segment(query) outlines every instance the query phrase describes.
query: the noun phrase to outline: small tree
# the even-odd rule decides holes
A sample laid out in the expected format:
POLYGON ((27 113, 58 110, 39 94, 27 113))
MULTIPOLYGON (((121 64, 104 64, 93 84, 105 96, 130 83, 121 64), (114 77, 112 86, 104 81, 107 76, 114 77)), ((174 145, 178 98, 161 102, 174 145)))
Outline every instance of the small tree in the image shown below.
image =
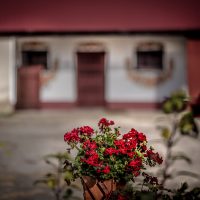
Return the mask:
POLYGON ((173 167, 172 166, 176 160, 184 160, 188 163, 191 164, 192 162, 191 158, 186 155, 182 152, 178 152, 178 153, 172 151, 172 148, 178 143, 181 138, 185 136, 195 138, 197 138, 199 133, 198 127, 192 112, 190 108, 189 99, 184 91, 178 91, 176 92, 175 92, 168 98, 163 102, 162 108, 163 112, 167 114, 170 120, 170 126, 161 126, 161 132, 164 142, 166 149, 166 155, 164 165, 164 167, 161 174, 162 176, 161 184, 164 186, 167 180, 175 177, 179 175, 188 175, 194 177, 199 177, 199 176, 191 172, 187 171, 179 171, 174 174, 170 173, 169 172, 170 167, 173 167))
POLYGON ((69 154, 67 152, 65 153, 59 153, 47 155, 44 159, 46 163, 52 167, 52 171, 47 173, 44 177, 38 180, 36 180, 34 184, 45 184, 52 192, 54 194, 55 200, 61 200, 61 199, 65 200, 70 199, 74 199, 73 196, 73 192, 72 188, 80 189, 74 184, 70 184, 70 182, 73 177, 71 165, 68 163, 66 163, 66 160, 72 160, 69 154))

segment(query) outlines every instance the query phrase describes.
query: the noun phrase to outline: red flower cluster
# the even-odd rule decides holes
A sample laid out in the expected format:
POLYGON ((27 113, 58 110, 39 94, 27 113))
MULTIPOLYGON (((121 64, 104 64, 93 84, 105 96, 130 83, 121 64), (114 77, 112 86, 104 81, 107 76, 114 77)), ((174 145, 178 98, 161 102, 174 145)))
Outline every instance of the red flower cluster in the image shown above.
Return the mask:
POLYGON ((133 139, 137 141, 138 142, 142 142, 146 141, 146 137, 143 133, 139 133, 137 130, 133 129, 130 130, 132 131, 130 131, 126 134, 124 134, 123 139, 129 140, 133 139))
POLYGON ((83 146, 82 147, 84 150, 89 149, 93 149, 93 150, 97 148, 97 145, 95 141, 92 141, 88 139, 88 141, 87 139, 84 143, 83 141, 83 146))
POLYGON ((96 170, 96 171, 98 174, 101 173, 106 174, 110 173, 110 167, 108 166, 102 166, 102 167, 96 170))
POLYGON ((129 161, 131 162, 127 165, 132 168, 131 170, 135 177, 137 177, 140 173, 140 172, 142 165, 142 159, 138 157, 139 158, 134 159, 136 160, 129 161))
POLYGON ((108 155, 117 154, 119 151, 117 149, 110 147, 108 148, 104 151, 105 156, 106 155, 108 155))
POLYGON ((163 160, 158 153, 154 153, 152 149, 148 150, 147 149, 146 155, 144 156, 146 156, 151 160, 152 160, 157 163, 160 164, 162 164, 163 160))
POLYGON ((142 176, 144 176, 144 183, 154 185, 158 185, 158 181, 157 177, 155 177, 151 176, 144 172, 143 171, 142 176))
POLYGON ((114 121, 110 120, 110 121, 105 118, 103 118, 99 121, 98 126, 101 127, 108 127, 112 125, 114 125, 114 121))
POLYGON ((78 129, 74 129, 70 132, 65 133, 64 137, 64 141, 67 141, 69 143, 74 143, 72 142, 76 143, 80 141, 79 133, 78 129))
POLYGON ((95 141, 92 141, 88 139, 84 142, 83 143, 82 147, 84 151, 85 155, 86 156, 79 161, 86 163, 88 163, 86 164, 96 167, 102 166, 101 165, 99 161, 99 156, 97 152, 96 153, 97 145, 95 141))
POLYGON ((110 167, 109 166, 105 166, 103 170, 101 171, 105 174, 111 173, 110 172, 110 167))
POLYGON ((74 165, 78 175, 92 176, 100 180, 113 179, 118 180, 125 179, 127 176, 130 181, 139 175, 146 165, 154 166, 156 164, 162 164, 162 159, 158 153, 154 153, 151 148, 149 150, 147 147, 147 139, 145 135, 141 133, 134 129, 132 129, 121 137, 120 136, 119 128, 112 129, 111 127, 114 123, 114 121, 103 118, 98 122, 99 130, 95 132, 91 127, 85 126, 75 129, 70 132, 68 132, 64 135, 64 139, 72 148, 76 147, 78 149, 78 153, 75 159, 75 163, 74 165))
POLYGON ((74 129, 70 132, 65 133, 64 137, 64 141, 70 143, 74 143, 72 142, 76 143, 80 141, 83 141, 84 140, 84 136, 87 137, 91 137, 92 135, 93 133, 94 135, 94 131, 91 127, 87 126, 85 126, 78 128, 74 129))
POLYGON ((94 132, 94 130, 89 126, 84 126, 80 128, 79 129, 81 135, 91 136, 94 132))
POLYGON ((95 152, 97 151, 92 150, 90 151, 86 151, 85 156, 85 158, 82 158, 81 161, 87 163, 87 164, 95 167, 99 167, 100 166, 99 161, 99 155, 95 152))
POLYGON ((135 154, 135 152, 134 152, 137 147, 140 146, 142 151, 146 151, 147 148, 144 142, 146 142, 146 136, 142 133, 137 132, 135 129, 132 129, 131 131, 126 134, 124 134, 122 139, 115 140, 114 142, 115 148, 111 147, 106 149, 104 153, 105 153, 105 155, 121 154, 128 155, 132 159, 135 154))

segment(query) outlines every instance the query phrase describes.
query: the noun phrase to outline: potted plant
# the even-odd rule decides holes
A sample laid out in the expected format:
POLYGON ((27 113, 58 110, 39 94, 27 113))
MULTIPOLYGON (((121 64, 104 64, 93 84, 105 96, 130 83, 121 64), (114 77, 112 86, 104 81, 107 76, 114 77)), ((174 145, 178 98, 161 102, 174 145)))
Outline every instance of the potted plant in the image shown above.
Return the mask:
MULTIPOLYGON (((79 128, 75 128, 64 135, 64 139, 70 147, 68 150, 76 149, 77 151, 74 162, 70 164, 73 174, 73 179, 81 178, 84 190, 84 199, 109 199, 113 191, 119 187, 130 181, 134 181, 135 178, 144 172, 146 166, 154 166, 157 164, 161 164, 163 160, 158 153, 155 153, 153 147, 147 148, 147 138, 144 134, 132 128, 128 133, 121 135, 119 127, 113 127, 114 121, 103 118, 98 122, 98 130, 95 130, 89 126, 84 126, 79 128)), ((66 159, 66 166, 69 167, 69 161, 66 159)))

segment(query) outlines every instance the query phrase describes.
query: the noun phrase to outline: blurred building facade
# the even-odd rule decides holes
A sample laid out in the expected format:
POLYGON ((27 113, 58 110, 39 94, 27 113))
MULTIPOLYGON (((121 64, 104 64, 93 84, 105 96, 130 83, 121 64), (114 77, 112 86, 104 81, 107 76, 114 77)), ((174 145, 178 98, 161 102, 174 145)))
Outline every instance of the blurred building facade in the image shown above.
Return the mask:
POLYGON ((158 1, 150 2, 146 0, 138 1, 106 1, 88 0, 83 2, 79 1, 61 1, 50 2, 46 0, 41 2, 39 1, 29 2, 22 0, 16 1, 7 0, 1 5, 0 12, 0 110, 11 110, 16 107, 21 108, 65 108, 79 106, 103 106, 111 108, 157 108, 160 102, 173 91, 179 89, 185 89, 195 100, 200 92, 200 20, 200 5, 198 1, 158 1))

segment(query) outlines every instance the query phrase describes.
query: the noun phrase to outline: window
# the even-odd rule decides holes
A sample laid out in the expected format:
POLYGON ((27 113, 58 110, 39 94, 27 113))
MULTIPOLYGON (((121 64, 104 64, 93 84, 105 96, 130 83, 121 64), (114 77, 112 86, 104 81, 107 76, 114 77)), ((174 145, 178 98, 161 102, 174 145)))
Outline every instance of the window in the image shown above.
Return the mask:
POLYGON ((41 65, 45 68, 43 69, 48 69, 48 48, 46 44, 42 42, 37 42, 31 41, 33 42, 27 42, 23 43, 22 48, 21 54, 22 56, 22 65, 25 66, 37 65, 41 65))
POLYGON ((48 68, 47 65, 47 53, 48 55, 47 51, 37 51, 29 50, 27 51, 22 51, 22 63, 24 66, 37 65, 38 65, 38 64, 43 66, 45 70, 46 69, 48 68))
POLYGON ((136 55, 137 53, 137 69, 163 69, 163 45, 159 43, 142 43, 138 45, 136 55))

